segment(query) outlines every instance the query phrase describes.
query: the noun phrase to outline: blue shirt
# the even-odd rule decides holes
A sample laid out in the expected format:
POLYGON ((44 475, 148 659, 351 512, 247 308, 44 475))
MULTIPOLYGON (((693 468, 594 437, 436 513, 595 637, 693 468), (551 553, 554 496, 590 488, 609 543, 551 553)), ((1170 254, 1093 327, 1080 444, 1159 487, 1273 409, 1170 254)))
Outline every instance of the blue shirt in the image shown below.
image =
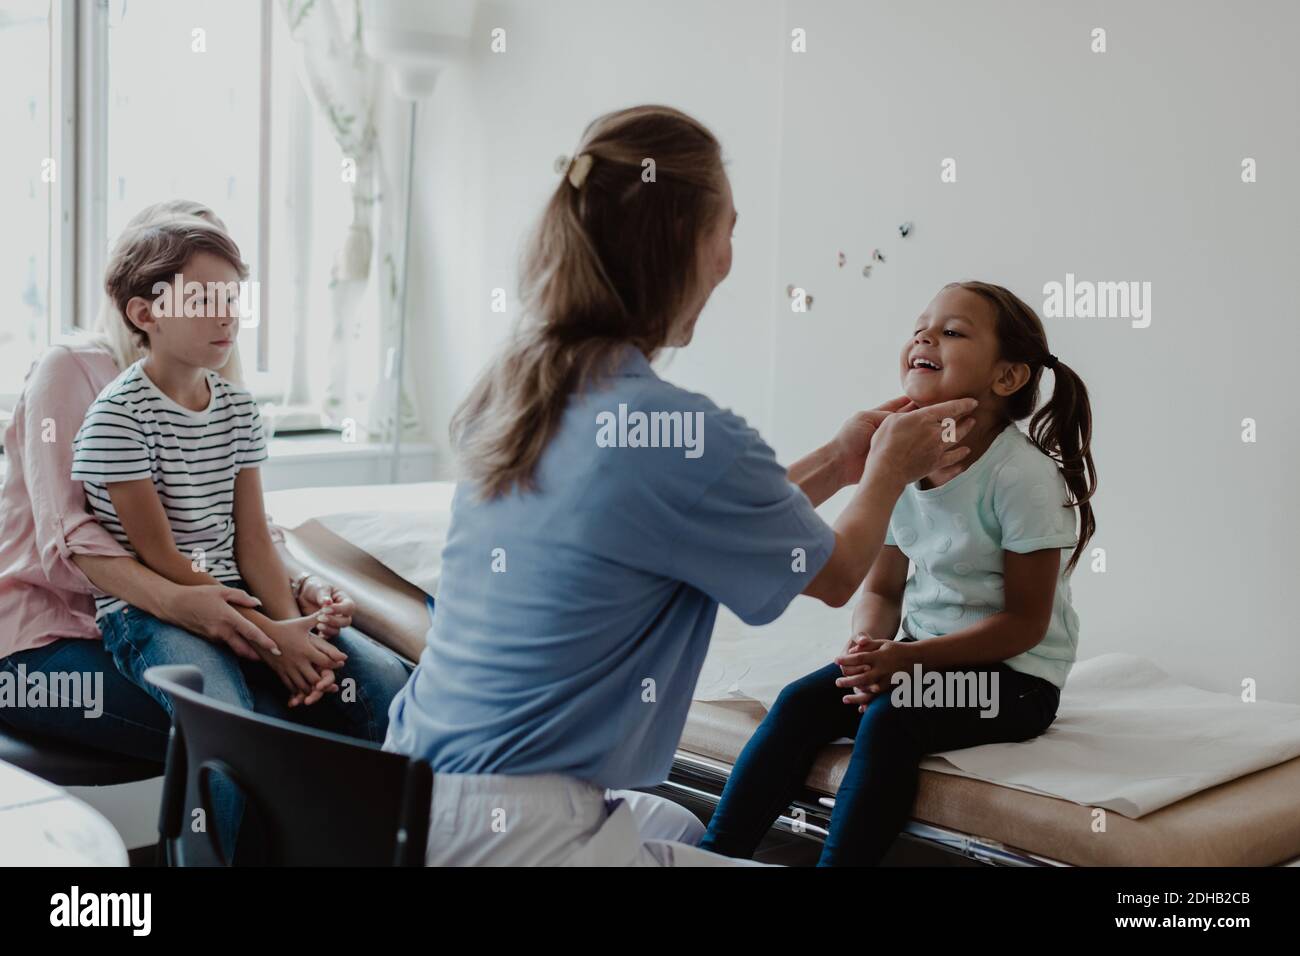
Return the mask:
POLYGON ((1012 669, 1040 677, 1063 689, 1077 652, 1080 622, 1072 606, 1066 566, 1075 543, 1075 511, 1068 504, 1068 490, 1059 467, 1014 425, 1006 426, 976 462, 956 477, 936 488, 922 489, 914 482, 906 488, 895 506, 885 544, 900 548, 915 567, 903 595, 902 630, 918 639, 950 634, 1004 610, 1004 552, 1023 553, 1059 549, 1059 569, 1052 612, 1045 635, 1037 646, 1004 662, 1012 669))
POLYGON ((573 397, 536 470, 538 490, 482 501, 475 487, 463 482, 455 491, 435 614, 418 667, 392 704, 386 748, 427 759, 437 773, 564 774, 610 789, 652 786, 668 776, 721 602, 750 625, 771 622, 815 577, 834 549, 835 537, 754 429, 705 397, 661 381, 640 352, 630 348, 617 373, 573 397))

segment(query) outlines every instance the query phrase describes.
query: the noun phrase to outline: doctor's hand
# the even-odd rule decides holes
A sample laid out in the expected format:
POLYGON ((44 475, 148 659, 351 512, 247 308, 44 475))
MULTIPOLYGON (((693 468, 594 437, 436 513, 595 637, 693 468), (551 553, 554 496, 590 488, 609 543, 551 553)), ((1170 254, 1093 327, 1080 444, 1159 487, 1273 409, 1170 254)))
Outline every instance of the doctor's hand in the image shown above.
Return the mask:
POLYGON ((969 454, 970 449, 958 444, 974 426, 976 420, 971 416, 978 404, 976 399, 962 398, 922 408, 905 405, 882 420, 871 439, 871 458, 873 466, 883 467, 901 484, 905 485, 925 477, 946 480, 959 472, 961 460, 969 454))
POLYGON ((833 443, 840 472, 839 487, 856 485, 861 479, 873 436, 883 421, 892 413, 913 406, 904 395, 883 404, 874 409, 857 412, 847 420, 837 433, 833 443))

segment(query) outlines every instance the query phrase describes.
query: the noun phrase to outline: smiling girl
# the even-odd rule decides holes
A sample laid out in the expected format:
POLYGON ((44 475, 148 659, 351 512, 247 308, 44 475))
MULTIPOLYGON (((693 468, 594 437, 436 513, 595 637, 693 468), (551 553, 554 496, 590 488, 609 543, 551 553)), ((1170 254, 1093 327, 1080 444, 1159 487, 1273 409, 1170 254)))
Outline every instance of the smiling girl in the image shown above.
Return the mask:
POLYGON ((835 662, 786 686, 737 761, 701 847, 731 856, 750 856, 779 813, 797 796, 818 752, 828 741, 854 737, 854 752, 838 790, 820 865, 873 865, 879 862, 909 818, 916 795, 920 761, 926 754, 1040 736, 1052 723, 1078 644, 1078 619, 1071 605, 1068 578, 1096 528, 1090 501, 1096 487, 1088 393, 1080 377, 1050 353, 1042 323, 1030 307, 1004 288, 978 281, 945 285, 920 316, 902 350, 900 371, 905 395, 916 408, 961 397, 977 397, 976 424, 964 441, 972 452, 957 466, 908 485, 896 504, 885 543, 864 582, 847 648, 835 662), (940 687, 992 686, 992 703, 958 695, 919 708, 907 682, 926 672, 944 672, 940 687), (1053 397, 1035 413, 1043 369, 1054 371, 1053 397), (1013 423, 1031 417, 1027 435, 1013 423))

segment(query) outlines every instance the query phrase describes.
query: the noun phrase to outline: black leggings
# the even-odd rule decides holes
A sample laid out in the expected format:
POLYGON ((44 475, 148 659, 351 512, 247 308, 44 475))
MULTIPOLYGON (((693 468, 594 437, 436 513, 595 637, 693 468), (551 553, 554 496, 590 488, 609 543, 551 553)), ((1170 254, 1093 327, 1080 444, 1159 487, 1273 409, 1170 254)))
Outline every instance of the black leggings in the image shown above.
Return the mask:
POLYGON ((836 794, 830 830, 818 865, 877 865, 910 817, 916 794, 921 759, 928 754, 990 743, 1029 740, 1043 733, 1055 719, 1060 691, 1047 680, 1015 671, 1004 664, 959 670, 995 690, 987 710, 992 716, 981 716, 981 706, 895 706, 889 692, 873 698, 863 713, 841 700, 849 691, 834 684, 843 672, 833 663, 786 686, 737 761, 700 847, 730 856, 750 857, 771 825, 801 791, 817 754, 829 742, 844 737, 855 738, 852 757, 836 794))

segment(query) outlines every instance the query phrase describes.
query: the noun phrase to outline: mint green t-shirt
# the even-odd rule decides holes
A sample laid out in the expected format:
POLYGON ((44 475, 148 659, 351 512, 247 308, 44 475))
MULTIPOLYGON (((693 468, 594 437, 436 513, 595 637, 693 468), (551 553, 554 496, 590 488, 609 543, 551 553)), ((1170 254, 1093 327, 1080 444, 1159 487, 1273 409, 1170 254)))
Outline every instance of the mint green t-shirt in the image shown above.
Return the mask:
POLYGON ((1061 549, 1059 574, 1050 622, 1043 640, 1035 647, 1004 662, 1015 670, 1044 678, 1062 689, 1077 653, 1078 625, 1065 568, 1076 542, 1074 509, 1065 506, 1068 491, 1057 463, 1038 449, 1016 425, 1007 425, 981 457, 966 470, 939 488, 922 489, 914 482, 903 491, 893 512, 884 544, 899 547, 914 565, 903 598, 902 631, 920 640, 958 631, 1004 609, 1004 551, 1027 553, 1050 548, 1061 549))

